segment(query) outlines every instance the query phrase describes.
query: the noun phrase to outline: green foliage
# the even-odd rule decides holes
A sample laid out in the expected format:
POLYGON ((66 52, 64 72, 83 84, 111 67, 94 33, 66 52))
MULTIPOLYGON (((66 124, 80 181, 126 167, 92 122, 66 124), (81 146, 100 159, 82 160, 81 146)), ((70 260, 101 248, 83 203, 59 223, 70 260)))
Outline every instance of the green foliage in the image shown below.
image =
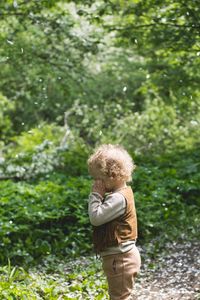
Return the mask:
POLYGON ((3 46, 0 51, 0 55, 1 59, 0 88, 8 98, 14 100, 16 103, 15 113, 12 115, 16 132, 30 129, 41 121, 56 122, 61 123, 63 113, 72 106, 74 100, 84 93, 84 79, 90 76, 84 64, 84 57, 87 52, 96 52, 96 45, 98 41, 100 33, 96 33, 91 25, 82 17, 79 23, 77 20, 78 15, 72 4, 57 4, 55 9, 46 7, 37 1, 27 6, 23 3, 17 5, 20 12, 24 10, 28 14, 28 18, 22 18, 21 15, 14 14, 1 20, 1 25, 0 40, 3 46), (39 5, 40 13, 34 11, 39 5), (85 27, 85 32, 80 31, 85 27))
MULTIPOLYGON (((91 179, 84 177, 67 177, 62 173, 53 172, 47 179, 32 183, 4 181, 1 185, 1 208, 0 212, 1 218, 1 246, 0 255, 1 261, 5 261, 8 257, 17 263, 21 261, 28 263, 50 254, 65 255, 79 255, 91 250, 91 229, 87 213, 87 200, 90 190, 91 179)), ((139 239, 144 242, 156 238, 160 245, 168 240, 189 235, 191 238, 197 235, 199 228, 199 179, 199 153, 193 149, 186 152, 169 154, 154 158, 149 158, 145 161, 138 157, 139 166, 135 173, 133 184, 139 223, 139 239)))
POLYGON ((54 171, 65 174, 68 176, 82 175, 87 173, 86 160, 88 156, 88 150, 80 137, 79 137, 68 128, 58 126, 52 123, 53 124, 41 124, 37 127, 32 129, 27 132, 22 132, 20 136, 16 136, 12 137, 12 143, 9 144, 9 147, 2 147, 3 160, 0 166, 1 173, 11 178, 28 179, 33 178, 31 179, 41 178, 41 176, 46 176, 46 178, 54 171))
POLYGON ((200 114, 196 110, 195 117, 189 116, 184 119, 177 111, 174 107, 164 103, 161 99, 157 97, 153 100, 146 101, 145 108, 142 112, 138 111, 131 111, 131 109, 128 105, 124 107, 122 103, 105 103, 100 111, 96 105, 90 106, 86 104, 82 105, 76 104, 71 112, 71 116, 69 118, 69 122, 72 126, 75 122, 80 135, 85 137, 87 143, 92 145, 111 142, 122 144, 132 153, 138 155, 161 155, 167 153, 172 153, 176 149, 186 150, 194 148, 199 139, 199 134, 198 127, 200 114), (93 127, 89 125, 93 123, 93 127))
POLYGON ((7 136, 11 135, 12 131, 12 122, 10 118, 10 115, 15 106, 13 102, 9 101, 6 97, 1 94, 0 95, 0 141, 4 141, 7 142, 7 136))
POLYGON ((37 127, 32 129, 27 132, 22 132, 20 136, 13 137, 12 140, 14 142, 13 149, 9 149, 12 155, 14 154, 18 155, 21 153, 33 153, 36 147, 38 147, 46 140, 53 143, 58 146, 63 134, 64 134, 64 129, 55 125, 53 123, 51 124, 41 124, 37 127))
POLYGON ((26 299, 30 300, 34 299, 37 300, 41 299, 52 300, 63 299, 67 300, 74 299, 84 299, 88 300, 93 299, 106 300, 108 296, 107 291, 107 285, 101 269, 100 261, 98 261, 92 258, 83 257, 83 259, 69 262, 63 260, 62 263, 54 258, 49 256, 44 265, 40 265, 39 268, 31 269, 29 272, 21 267, 13 267, 9 261, 8 265, 0 268, 0 290, 1 296, 8 300, 15 299, 26 299))
MULTIPOLYGON (((199 73, 199 26, 198 21, 199 7, 196 1, 167 1, 83 1, 12 1, 8 0, 1 4, 0 37, 0 93, 0 201, 1 237, 0 258, 1 262, 7 262, 7 258, 16 263, 24 262, 28 264, 51 254, 66 256, 81 254, 91 250, 90 234, 91 230, 87 214, 87 201, 90 185, 86 162, 89 154, 95 146, 104 143, 120 143, 126 147, 138 165, 133 181, 139 222, 139 237, 142 243, 154 239, 157 248, 167 240, 183 236, 196 236, 199 231, 199 135, 200 112, 199 73)), ((33 293, 15 285, 15 278, 26 276, 21 269, 8 267, 8 280, 3 282, 1 287, 6 299, 43 297, 50 300, 60 295, 55 289, 55 285, 51 282, 41 289, 36 285, 33 293), (11 280, 16 291, 12 293, 11 280)), ((88 298, 76 280, 73 292, 78 291, 88 298)), ((84 282, 90 286, 91 282, 84 282)))
MULTIPOLYGON (((199 10, 191 0, 186 7, 183 3, 166 1, 162 2, 149 1, 145 3, 138 1, 133 4, 131 1, 110 1, 106 3, 99 1, 89 8, 90 0, 84 5, 75 1, 70 4, 65 1, 52 1, 48 6, 46 2, 34 2, 25 6, 23 2, 14 5, 8 1, 7 5, 3 6, 7 13, 12 13, 10 18, 4 17, 1 21, 2 29, 0 37, 3 46, 0 53, 2 60, 0 88, 7 97, 15 102, 16 107, 12 114, 12 120, 16 133, 30 129, 44 121, 62 124, 63 112, 70 112, 70 127, 78 131, 78 135, 90 145, 103 141, 100 132, 106 133, 104 140, 112 139, 121 141, 127 133, 127 128, 123 123, 127 121, 134 134, 138 129, 133 127, 131 119, 136 118, 135 123, 139 119, 132 113, 138 113, 141 118, 140 123, 148 119, 149 109, 155 111, 154 106, 159 105, 161 112, 166 104, 167 113, 171 105, 173 112, 173 117, 170 111, 172 122, 179 137, 184 135, 180 125, 190 134, 190 122, 199 124, 199 90, 198 77, 199 63, 198 38, 198 25, 195 20, 199 10), (126 132, 116 139, 113 130, 119 120, 126 132), (24 19, 20 13, 30 15, 24 19)), ((165 125, 165 121, 159 120, 157 124, 155 118, 152 130, 161 125, 166 131, 162 138, 176 138, 165 125)), ((139 136, 147 136, 148 144, 152 143, 151 138, 145 125, 144 130, 139 128, 139 136)), ((138 141, 140 148, 144 147, 143 142, 138 141)))
POLYGON ((144 162, 139 165, 134 177, 133 187, 135 191, 135 195, 139 221, 139 234, 140 238, 155 239, 159 245, 158 249, 167 242, 165 240, 172 240, 178 238, 185 238, 189 236, 191 238, 198 235, 199 229, 199 224, 200 212, 199 207, 200 203, 199 190, 199 171, 200 166, 199 161, 199 153, 193 149, 180 153, 173 153, 173 155, 164 155, 161 157, 157 157, 153 166, 151 159, 144 164, 144 162))
POLYGON ((89 180, 82 178, 59 178, 58 176, 52 181, 42 181, 35 185, 24 183, 13 183, 10 181, 6 181, 1 184, 1 208, 0 212, 1 216, 1 246, 0 257, 1 261, 5 261, 8 257, 16 262, 25 261, 27 263, 42 256, 54 253, 65 255, 75 255, 83 253, 88 250, 89 246, 90 228, 88 227, 87 204, 87 199, 89 191, 89 180))

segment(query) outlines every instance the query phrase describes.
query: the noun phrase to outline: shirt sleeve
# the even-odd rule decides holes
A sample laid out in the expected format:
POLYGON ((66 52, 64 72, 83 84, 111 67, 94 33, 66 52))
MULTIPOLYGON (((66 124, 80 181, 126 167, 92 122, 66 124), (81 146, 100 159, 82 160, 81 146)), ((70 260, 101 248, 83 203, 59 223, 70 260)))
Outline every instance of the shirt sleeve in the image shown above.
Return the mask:
POLYGON ((119 193, 118 192, 107 195, 104 201, 101 195, 95 192, 94 192, 89 195, 88 210, 89 217, 91 224, 95 226, 99 226, 112 220, 124 214, 125 212, 126 205, 126 201, 123 195, 119 193))

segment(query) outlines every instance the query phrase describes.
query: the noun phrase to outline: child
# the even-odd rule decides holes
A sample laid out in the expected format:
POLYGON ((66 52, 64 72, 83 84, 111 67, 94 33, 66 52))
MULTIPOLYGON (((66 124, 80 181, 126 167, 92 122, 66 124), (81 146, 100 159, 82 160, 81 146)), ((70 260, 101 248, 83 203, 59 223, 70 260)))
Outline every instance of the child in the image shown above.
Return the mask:
POLYGON ((136 246, 137 232, 137 221, 133 193, 131 187, 126 185, 126 182, 131 181, 131 175, 135 167, 131 158, 127 151, 119 145, 106 144, 99 147, 88 160, 88 167, 90 175, 95 179, 89 199, 88 209, 90 221, 93 226, 93 241, 95 250, 102 258, 103 269, 107 278, 110 298, 112 300, 126 300, 131 299, 131 294, 133 287, 135 277, 140 269, 141 261, 139 252, 136 246))

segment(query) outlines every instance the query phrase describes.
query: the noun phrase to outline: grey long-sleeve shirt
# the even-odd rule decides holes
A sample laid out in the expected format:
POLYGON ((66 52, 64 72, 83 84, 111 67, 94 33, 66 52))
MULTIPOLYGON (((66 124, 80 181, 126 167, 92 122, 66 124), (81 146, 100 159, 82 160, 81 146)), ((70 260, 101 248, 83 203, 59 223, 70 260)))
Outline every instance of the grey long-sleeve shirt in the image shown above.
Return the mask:
MULTIPOLYGON (((108 195, 107 195, 103 203, 102 201, 103 199, 101 195, 96 192, 92 192, 89 196, 88 207, 88 211, 89 217, 91 224, 95 226, 99 226, 112 220, 124 214, 125 213, 126 205, 126 201, 123 195, 117 191, 113 193, 108 195)), ((135 244, 135 241, 127 241, 123 243, 122 243, 117 246, 109 247, 102 252, 101 251, 101 256, 107 256, 105 255, 115 254, 119 253, 126 252, 132 249, 135 244)))

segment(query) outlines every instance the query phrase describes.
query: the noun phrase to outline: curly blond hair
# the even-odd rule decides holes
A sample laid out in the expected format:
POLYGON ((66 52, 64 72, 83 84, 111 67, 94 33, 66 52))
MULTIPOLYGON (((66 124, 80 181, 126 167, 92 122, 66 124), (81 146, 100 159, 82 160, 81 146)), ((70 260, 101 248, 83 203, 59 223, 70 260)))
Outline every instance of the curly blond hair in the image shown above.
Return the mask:
POLYGON ((104 179, 106 178, 123 180, 127 182, 132 180, 132 173, 135 168, 134 162, 131 157, 128 153, 123 147, 119 145, 107 144, 103 144, 97 148, 93 154, 89 157, 88 162, 88 169, 91 176, 96 179, 104 179))

